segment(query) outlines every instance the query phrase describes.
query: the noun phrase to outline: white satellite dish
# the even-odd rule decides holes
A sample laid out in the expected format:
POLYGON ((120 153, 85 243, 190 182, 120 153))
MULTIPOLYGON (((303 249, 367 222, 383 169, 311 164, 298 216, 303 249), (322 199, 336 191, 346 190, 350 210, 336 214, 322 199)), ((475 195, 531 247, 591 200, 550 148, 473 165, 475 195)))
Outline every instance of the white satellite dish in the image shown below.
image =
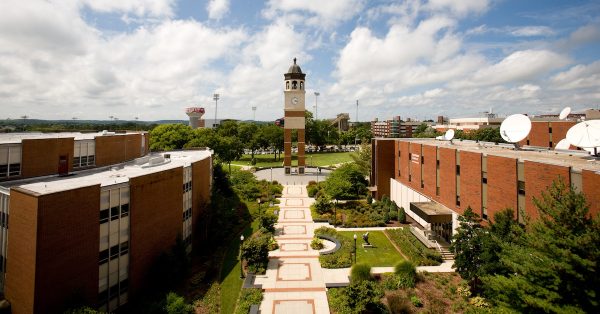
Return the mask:
POLYGON ((557 150, 568 150, 570 147, 570 143, 565 139, 561 139, 556 145, 554 149, 557 150))
POLYGON ((570 113, 571 112, 571 108, 570 107, 566 107, 560 112, 559 117, 559 119, 562 120, 566 119, 570 113))
POLYGON ((441 136, 436 136, 436 140, 443 140, 444 138, 444 136, 439 135, 441 136))
POLYGON ((506 118, 502 123, 500 127, 500 134, 502 138, 506 141, 510 143, 516 143, 525 139, 528 135, 531 129, 531 123, 530 119, 526 116, 522 114, 515 114, 506 118))
POLYGON ((598 147, 600 147, 600 120, 590 120, 588 121, 584 121, 577 124, 570 128, 567 133, 566 138, 570 144, 584 149, 589 148, 591 152, 595 155, 597 154, 598 147))
POLYGON ((447 141, 451 141, 454 138, 455 132, 453 129, 450 129, 446 131, 443 137, 443 139, 447 141))

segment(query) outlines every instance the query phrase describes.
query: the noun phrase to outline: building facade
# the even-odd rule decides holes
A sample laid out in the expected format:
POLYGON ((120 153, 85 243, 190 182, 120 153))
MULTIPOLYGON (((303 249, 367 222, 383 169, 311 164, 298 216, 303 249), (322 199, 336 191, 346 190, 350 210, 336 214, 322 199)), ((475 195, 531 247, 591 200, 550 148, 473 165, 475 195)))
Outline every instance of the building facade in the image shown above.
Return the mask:
POLYGON ((305 166, 305 78, 306 74, 304 74, 294 58, 293 63, 284 75, 285 82, 284 97, 284 164, 285 174, 291 174, 292 150, 292 131, 297 129, 298 146, 297 150, 298 174, 304 174, 305 166))
POLYGON ((391 120, 379 121, 376 119, 371 122, 371 130, 374 137, 392 138, 396 138, 400 137, 405 138, 409 138, 413 136, 419 126, 424 123, 428 126, 434 125, 434 123, 430 122, 413 121, 410 119, 405 120, 407 121, 402 121, 400 116, 394 116, 391 120))
POLYGON ((561 179, 586 195, 592 214, 600 213, 600 197, 597 192, 600 185, 600 163, 587 161, 585 153, 575 151, 567 152, 514 150, 507 145, 483 144, 470 141, 438 141, 431 139, 373 139, 372 144, 373 159, 371 180, 376 198, 380 199, 383 195, 387 195, 406 211, 408 215, 418 222, 427 230, 434 230, 448 240, 458 225, 457 218, 468 206, 483 219, 492 220, 495 213, 506 208, 511 208, 516 211, 518 220, 523 222, 525 215, 534 219, 539 216, 533 200, 540 197, 542 192, 556 180, 561 179), (430 207, 419 203, 433 204, 438 213, 430 207))
MULTIPOLYGON (((51 313, 64 311, 72 299, 77 298, 106 312, 114 311, 143 289, 153 264, 159 255, 170 250, 180 236, 189 251, 203 240, 199 231, 209 198, 212 181, 211 151, 181 151, 152 155, 142 154, 141 142, 135 151, 142 156, 127 162, 115 162, 131 153, 119 152, 107 153, 110 147, 129 147, 126 137, 114 136, 109 140, 102 136, 100 140, 66 138, 60 139, 61 154, 68 154, 67 167, 74 170, 67 175, 56 175, 61 172, 46 165, 49 175, 15 179, 9 178, 0 184, 0 241, 2 269, 2 288, 6 299, 11 303, 12 313, 51 313), (126 141, 121 144, 115 138, 126 141)), ((51 139, 39 138, 37 143, 47 144, 51 139)), ((22 157, 21 162, 25 170, 29 161, 22 157)), ((147 151, 147 141, 142 150, 147 151)))

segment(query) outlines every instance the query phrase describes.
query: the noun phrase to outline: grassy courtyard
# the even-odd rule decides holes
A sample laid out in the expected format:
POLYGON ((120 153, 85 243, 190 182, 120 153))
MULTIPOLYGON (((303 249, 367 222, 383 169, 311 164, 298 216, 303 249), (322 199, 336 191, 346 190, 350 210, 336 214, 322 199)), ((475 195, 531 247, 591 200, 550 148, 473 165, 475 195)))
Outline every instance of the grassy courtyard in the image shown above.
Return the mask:
MULTIPOLYGON (((351 161, 350 152, 341 152, 337 153, 306 153, 306 166, 327 166, 351 161)), ((255 154, 256 163, 255 167, 277 167, 282 166, 283 160, 283 153, 280 161, 275 161, 275 157, 274 154, 259 155, 255 154)), ((251 165, 251 155, 245 154, 238 160, 232 162, 232 165, 249 166, 251 165)), ((292 164, 297 166, 297 158, 296 154, 293 154, 292 159, 292 164)))
POLYGON ((340 231, 339 234, 353 241, 353 236, 356 232, 357 238, 357 263, 366 263, 373 267, 394 266, 403 259, 400 254, 389 241, 382 231, 375 231, 369 232, 369 242, 375 247, 371 248, 363 248, 362 245, 363 242, 362 237, 363 232, 345 231, 340 231))

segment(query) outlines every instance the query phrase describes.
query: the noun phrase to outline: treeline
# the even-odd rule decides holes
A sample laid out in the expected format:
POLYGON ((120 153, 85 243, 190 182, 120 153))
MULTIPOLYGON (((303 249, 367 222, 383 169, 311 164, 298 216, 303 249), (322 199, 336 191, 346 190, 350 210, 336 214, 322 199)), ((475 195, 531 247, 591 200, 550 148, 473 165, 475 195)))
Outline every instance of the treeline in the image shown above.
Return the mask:
MULTIPOLYGON (((455 130, 454 139, 471 140, 476 141, 480 141, 500 143, 506 143, 502 138, 500 134, 500 129, 497 127, 488 127, 490 128, 485 128, 473 130, 470 130, 466 132, 462 130, 455 130)), ((433 127, 429 127, 425 124, 421 124, 415 131, 412 137, 419 138, 433 138, 439 136, 444 135, 444 133, 436 131, 433 127)))
POLYGON ((16 120, 6 120, 2 122, 3 127, 1 132, 73 132, 77 131, 86 132, 98 132, 104 130, 139 130, 148 131, 154 128, 159 124, 156 123, 127 121, 117 122, 106 122, 98 121, 94 122, 88 121, 48 121, 48 122, 41 120, 30 121, 16 120))

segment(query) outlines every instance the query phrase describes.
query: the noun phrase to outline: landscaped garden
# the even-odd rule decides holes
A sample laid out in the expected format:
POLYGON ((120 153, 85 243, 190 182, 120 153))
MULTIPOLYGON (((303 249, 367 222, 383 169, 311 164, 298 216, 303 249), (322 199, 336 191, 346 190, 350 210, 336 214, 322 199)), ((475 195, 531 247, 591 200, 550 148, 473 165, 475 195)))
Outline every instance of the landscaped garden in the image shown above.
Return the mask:
POLYGON ((413 235, 408 227, 395 229, 388 229, 383 232, 398 246, 398 247, 407 258, 413 263, 418 266, 439 265, 442 261, 442 257, 440 253, 434 250, 428 248, 413 235))
POLYGON ((389 241, 382 231, 373 231, 369 232, 368 240, 372 245, 374 247, 363 247, 364 240, 363 242, 362 236, 365 232, 342 231, 337 233, 352 241, 355 233, 357 236, 357 247, 356 252, 357 254, 356 259, 357 263, 365 263, 375 267, 393 266, 403 259, 403 257, 389 241))
MULTIPOLYGON (((306 166, 312 166, 317 167, 328 166, 351 162, 352 160, 350 152, 315 152, 311 153, 305 153, 305 158, 306 166)), ((232 162, 231 165, 248 166, 253 166, 262 168, 265 167, 281 167, 283 162, 281 158, 276 158, 276 154, 255 154, 254 156, 255 164, 252 163, 252 156, 249 154, 244 154, 237 160, 232 162)), ((297 159, 297 154, 292 154, 292 163, 296 165, 297 159)))

